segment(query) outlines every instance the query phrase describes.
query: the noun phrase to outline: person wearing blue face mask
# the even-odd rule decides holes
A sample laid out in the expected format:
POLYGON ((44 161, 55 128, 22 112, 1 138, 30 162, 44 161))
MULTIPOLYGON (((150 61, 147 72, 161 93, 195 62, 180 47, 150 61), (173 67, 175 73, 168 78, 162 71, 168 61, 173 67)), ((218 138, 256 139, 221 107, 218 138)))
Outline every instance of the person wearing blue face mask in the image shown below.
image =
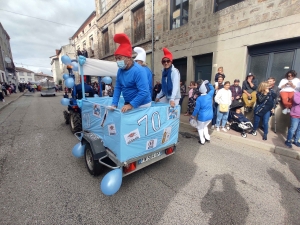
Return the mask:
POLYGON ((112 105, 112 108, 116 108, 118 105, 120 96, 122 91, 125 103, 121 110, 123 113, 134 108, 149 107, 151 106, 151 95, 149 89, 149 84, 146 73, 145 69, 141 67, 138 63, 134 62, 132 58, 132 49, 130 41, 126 34, 122 33, 114 35, 114 42, 120 44, 114 54, 117 64, 119 68, 117 75, 116 84, 114 90, 112 105))

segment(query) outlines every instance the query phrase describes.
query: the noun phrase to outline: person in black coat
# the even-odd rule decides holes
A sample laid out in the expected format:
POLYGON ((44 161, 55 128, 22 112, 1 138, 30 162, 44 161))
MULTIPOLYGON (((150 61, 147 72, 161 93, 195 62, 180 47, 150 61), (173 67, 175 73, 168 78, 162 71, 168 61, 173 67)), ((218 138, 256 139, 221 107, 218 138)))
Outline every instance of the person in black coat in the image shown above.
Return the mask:
POLYGON ((276 104, 276 94, 272 91, 270 91, 268 82, 263 82, 259 85, 256 99, 257 97, 256 105, 254 109, 254 119, 252 135, 257 135, 256 131, 258 128, 260 120, 262 119, 263 127, 264 131, 263 140, 267 140, 268 128, 268 122, 272 112, 273 114, 274 112, 274 108, 276 104))
POLYGON ((152 100, 155 101, 155 99, 158 93, 160 93, 162 87, 160 81, 156 81, 156 84, 153 89, 153 93, 152 100))

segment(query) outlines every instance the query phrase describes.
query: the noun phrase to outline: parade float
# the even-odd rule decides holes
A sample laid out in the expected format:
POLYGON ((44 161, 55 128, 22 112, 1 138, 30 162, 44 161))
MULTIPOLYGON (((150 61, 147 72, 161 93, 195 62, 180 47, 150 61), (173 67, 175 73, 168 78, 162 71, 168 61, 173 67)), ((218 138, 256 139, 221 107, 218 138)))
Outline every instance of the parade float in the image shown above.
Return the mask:
MULTIPOLYGON (((172 107, 168 104, 152 102, 150 108, 137 108, 124 113, 120 111, 124 104, 124 100, 121 96, 118 108, 111 108, 112 97, 100 97, 98 96, 90 98, 84 97, 80 100, 77 99, 77 105, 81 109, 82 127, 82 131, 74 134, 80 142, 72 148, 72 153, 76 158, 84 157, 89 173, 93 175, 98 175, 102 172, 104 167, 113 169, 105 175, 100 183, 100 189, 106 195, 114 195, 120 188, 124 177, 171 155, 175 153, 178 140, 180 106, 172 107)), ((115 63, 99 60, 85 58, 80 56, 78 60, 80 74, 83 81, 83 74, 87 74, 97 76, 104 73, 108 76, 116 76, 115 63)), ((62 99, 62 104, 65 104, 65 99, 62 99)), ((85 87, 82 83, 82 91, 85 87)))

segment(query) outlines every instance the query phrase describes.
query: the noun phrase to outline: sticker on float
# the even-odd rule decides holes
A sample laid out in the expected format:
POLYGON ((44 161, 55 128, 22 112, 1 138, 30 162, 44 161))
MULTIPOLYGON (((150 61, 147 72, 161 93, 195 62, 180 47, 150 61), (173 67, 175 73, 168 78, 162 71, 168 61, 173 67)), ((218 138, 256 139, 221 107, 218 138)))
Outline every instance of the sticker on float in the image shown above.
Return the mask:
POLYGON ((134 141, 140 138, 140 134, 138 129, 136 129, 134 130, 129 133, 124 135, 125 141, 127 145, 128 145, 134 141))

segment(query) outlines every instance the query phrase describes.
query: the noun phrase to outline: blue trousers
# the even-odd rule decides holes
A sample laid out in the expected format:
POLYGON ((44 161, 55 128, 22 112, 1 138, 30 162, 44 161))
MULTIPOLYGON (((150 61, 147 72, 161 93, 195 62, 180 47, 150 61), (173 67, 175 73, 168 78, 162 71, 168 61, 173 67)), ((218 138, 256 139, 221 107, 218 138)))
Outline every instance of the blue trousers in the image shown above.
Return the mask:
POLYGON ((298 142, 300 137, 300 118, 295 118, 291 117, 291 125, 288 131, 287 140, 287 141, 291 141, 295 133, 295 142, 298 142))
POLYGON ((264 135, 267 135, 268 133, 268 122, 271 115, 271 113, 269 110, 268 112, 263 115, 264 116, 259 116, 255 114, 254 115, 254 119, 253 130, 255 130, 255 132, 258 128, 260 120, 262 119, 262 122, 264 130, 264 135))
POLYGON ((213 114, 212 125, 216 125, 217 115, 217 110, 218 104, 215 102, 213 102, 213 114))
POLYGON ((218 104, 217 110, 217 114, 216 127, 219 127, 221 123, 222 120, 222 127, 226 127, 224 126, 226 125, 229 113, 229 111, 227 112, 220 112, 219 110, 219 106, 218 104))

